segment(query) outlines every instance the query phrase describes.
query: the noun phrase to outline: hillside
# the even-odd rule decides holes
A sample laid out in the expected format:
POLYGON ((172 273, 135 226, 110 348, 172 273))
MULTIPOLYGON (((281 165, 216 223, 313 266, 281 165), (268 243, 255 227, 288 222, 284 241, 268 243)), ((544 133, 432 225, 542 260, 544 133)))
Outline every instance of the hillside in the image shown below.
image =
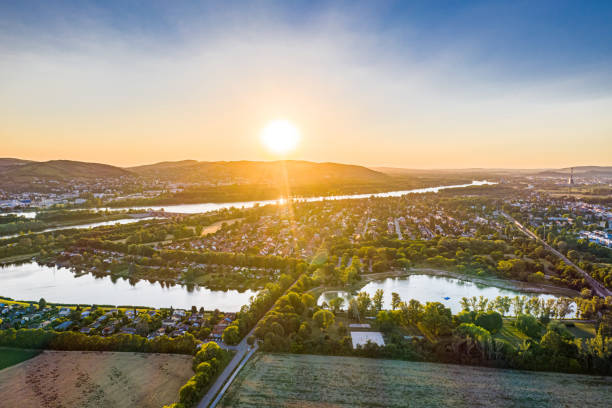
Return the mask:
POLYGON ((322 184, 333 184, 349 182, 370 183, 380 183, 389 181, 389 176, 362 166, 333 163, 319 163, 303 161, 276 161, 270 162, 248 161, 214 162, 201 162, 186 160, 177 162, 166 162, 150 165, 128 168, 128 170, 144 177, 152 177, 175 182, 198 182, 207 181, 212 183, 223 182, 235 182, 247 184, 276 184, 286 179, 291 185, 322 184))
POLYGON ((133 175, 132 173, 121 168, 105 164, 81 162, 66 160, 54 160, 43 162, 26 162, 16 159, 2 159, 6 165, 0 165, 0 173, 5 182, 12 183, 29 183, 36 179, 45 180, 56 180, 61 181, 75 179, 87 179, 114 178, 133 175), (13 160, 12 164, 9 160, 13 160))
MULTIPOLYGON (((601 177, 608 178, 612 177, 612 166, 577 166, 573 168, 574 176, 583 177, 601 177)), ((569 168, 556 169, 544 171, 538 173, 539 176, 548 177, 566 177, 570 176, 571 168, 567 167, 569 168)))
POLYGON ((0 171, 10 167, 22 165, 30 163, 34 163, 31 161, 13 158, 0 158, 0 171))

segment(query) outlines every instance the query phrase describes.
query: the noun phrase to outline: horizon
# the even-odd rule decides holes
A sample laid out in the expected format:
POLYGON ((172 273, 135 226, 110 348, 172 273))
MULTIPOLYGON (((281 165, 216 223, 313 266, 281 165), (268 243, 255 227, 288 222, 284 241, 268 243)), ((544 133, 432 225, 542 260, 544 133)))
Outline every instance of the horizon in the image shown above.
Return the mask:
POLYGON ((323 161, 300 159, 294 159, 274 158, 259 160, 246 159, 226 160, 203 160, 189 159, 165 160, 153 162, 144 162, 135 164, 121 165, 117 165, 110 162, 90 162, 81 160, 65 158, 55 158, 44 160, 27 159, 19 157, 0 157, 0 160, 21 160, 41 163, 55 161, 67 161, 109 165, 120 168, 125 169, 165 163, 175 163, 188 161, 192 161, 198 163, 218 163, 223 162, 227 163, 236 162, 260 162, 267 163, 287 161, 305 162, 319 164, 337 164, 351 166, 361 166, 373 170, 382 169, 416 171, 455 171, 482 170, 491 171, 496 170, 500 171, 505 170, 539 171, 554 170, 568 170, 572 168, 597 167, 605 168, 612 167, 612 164, 593 165, 589 164, 564 165, 560 167, 460 167, 456 168, 424 167, 420 168, 412 167, 402 167, 382 165, 372 165, 332 161, 323 161))
POLYGON ((612 35, 612 5, 601 3, 587 7, 571 2, 514 2, 510 4, 479 2, 442 2, 442 7, 427 7, 427 2, 346 3, 342 2, 246 2, 237 7, 206 2, 147 3, 147 8, 132 2, 58 2, 51 5, 41 2, 0 4, 0 49, 4 57, 0 65, 0 105, 6 116, 0 125, 4 156, 42 161, 66 157, 76 161, 99 162, 125 167, 191 157, 200 161, 274 160, 280 154, 260 143, 260 133, 271 121, 289 120, 302 135, 294 150, 283 154, 286 158, 306 161, 352 163, 365 166, 423 169, 498 168, 516 169, 568 167, 567 162, 609 166, 612 155, 612 45, 604 40, 612 35))

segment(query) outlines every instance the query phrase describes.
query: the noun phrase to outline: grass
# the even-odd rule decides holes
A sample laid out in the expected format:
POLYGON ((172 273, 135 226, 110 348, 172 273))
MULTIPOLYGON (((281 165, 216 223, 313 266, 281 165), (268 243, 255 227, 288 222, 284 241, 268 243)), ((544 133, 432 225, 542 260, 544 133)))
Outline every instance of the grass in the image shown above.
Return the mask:
MULTIPOLYGON (((0 259, 0 265, 5 264, 10 264, 23 261, 28 261, 39 254, 38 252, 33 252, 35 253, 32 253, 17 255, 12 256, 3 258, 0 259)), ((2 239, 1 236, 0 239, 2 239)))
POLYGON ((0 370, 9 367, 36 356, 36 355, 40 354, 40 350, 28 350, 22 349, 4 348, 0 348, 0 370))
POLYGON ((569 332, 577 338, 583 339, 588 338, 594 337, 596 335, 595 324, 591 322, 581 322, 575 321, 573 327, 566 327, 569 332))
POLYGON ((496 369, 454 365, 347 357, 257 353, 245 366, 229 389, 219 406, 240 408, 275 407, 390 407, 540 407, 583 406, 587 395, 589 407, 608 407, 612 388, 612 378, 592 376, 496 369))
POLYGON ((524 340, 530 338, 521 332, 513 325, 513 321, 505 319, 502 329, 494 335, 494 338, 502 339, 505 340, 511 344, 516 347, 523 343, 524 340))

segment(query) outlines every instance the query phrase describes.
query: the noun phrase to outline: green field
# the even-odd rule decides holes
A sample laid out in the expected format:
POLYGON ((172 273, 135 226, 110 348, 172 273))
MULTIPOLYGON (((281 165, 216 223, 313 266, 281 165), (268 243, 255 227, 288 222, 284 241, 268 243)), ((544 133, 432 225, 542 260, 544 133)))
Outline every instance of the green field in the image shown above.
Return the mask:
POLYGON ((575 407, 581 406, 598 407, 609 407, 612 390, 612 378, 554 373, 517 371, 453 365, 345 357, 258 353, 243 369, 222 400, 220 406, 225 407, 456 407, 575 407))
POLYGON ((0 348, 0 370, 13 365, 17 364, 21 362, 29 359, 41 353, 37 350, 27 350, 7 348, 0 348))

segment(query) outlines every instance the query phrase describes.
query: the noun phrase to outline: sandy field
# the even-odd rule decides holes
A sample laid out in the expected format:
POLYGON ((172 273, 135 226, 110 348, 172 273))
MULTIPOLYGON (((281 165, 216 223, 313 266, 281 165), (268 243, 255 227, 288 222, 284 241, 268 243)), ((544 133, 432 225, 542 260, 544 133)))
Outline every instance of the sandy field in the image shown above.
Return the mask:
POLYGON ((39 356, 0 371, 0 406, 8 408, 16 407, 20 408, 117 407, 159 407, 177 400, 178 389, 193 375, 191 367, 192 356, 161 354, 98 352, 78 352, 44 351, 39 356))

